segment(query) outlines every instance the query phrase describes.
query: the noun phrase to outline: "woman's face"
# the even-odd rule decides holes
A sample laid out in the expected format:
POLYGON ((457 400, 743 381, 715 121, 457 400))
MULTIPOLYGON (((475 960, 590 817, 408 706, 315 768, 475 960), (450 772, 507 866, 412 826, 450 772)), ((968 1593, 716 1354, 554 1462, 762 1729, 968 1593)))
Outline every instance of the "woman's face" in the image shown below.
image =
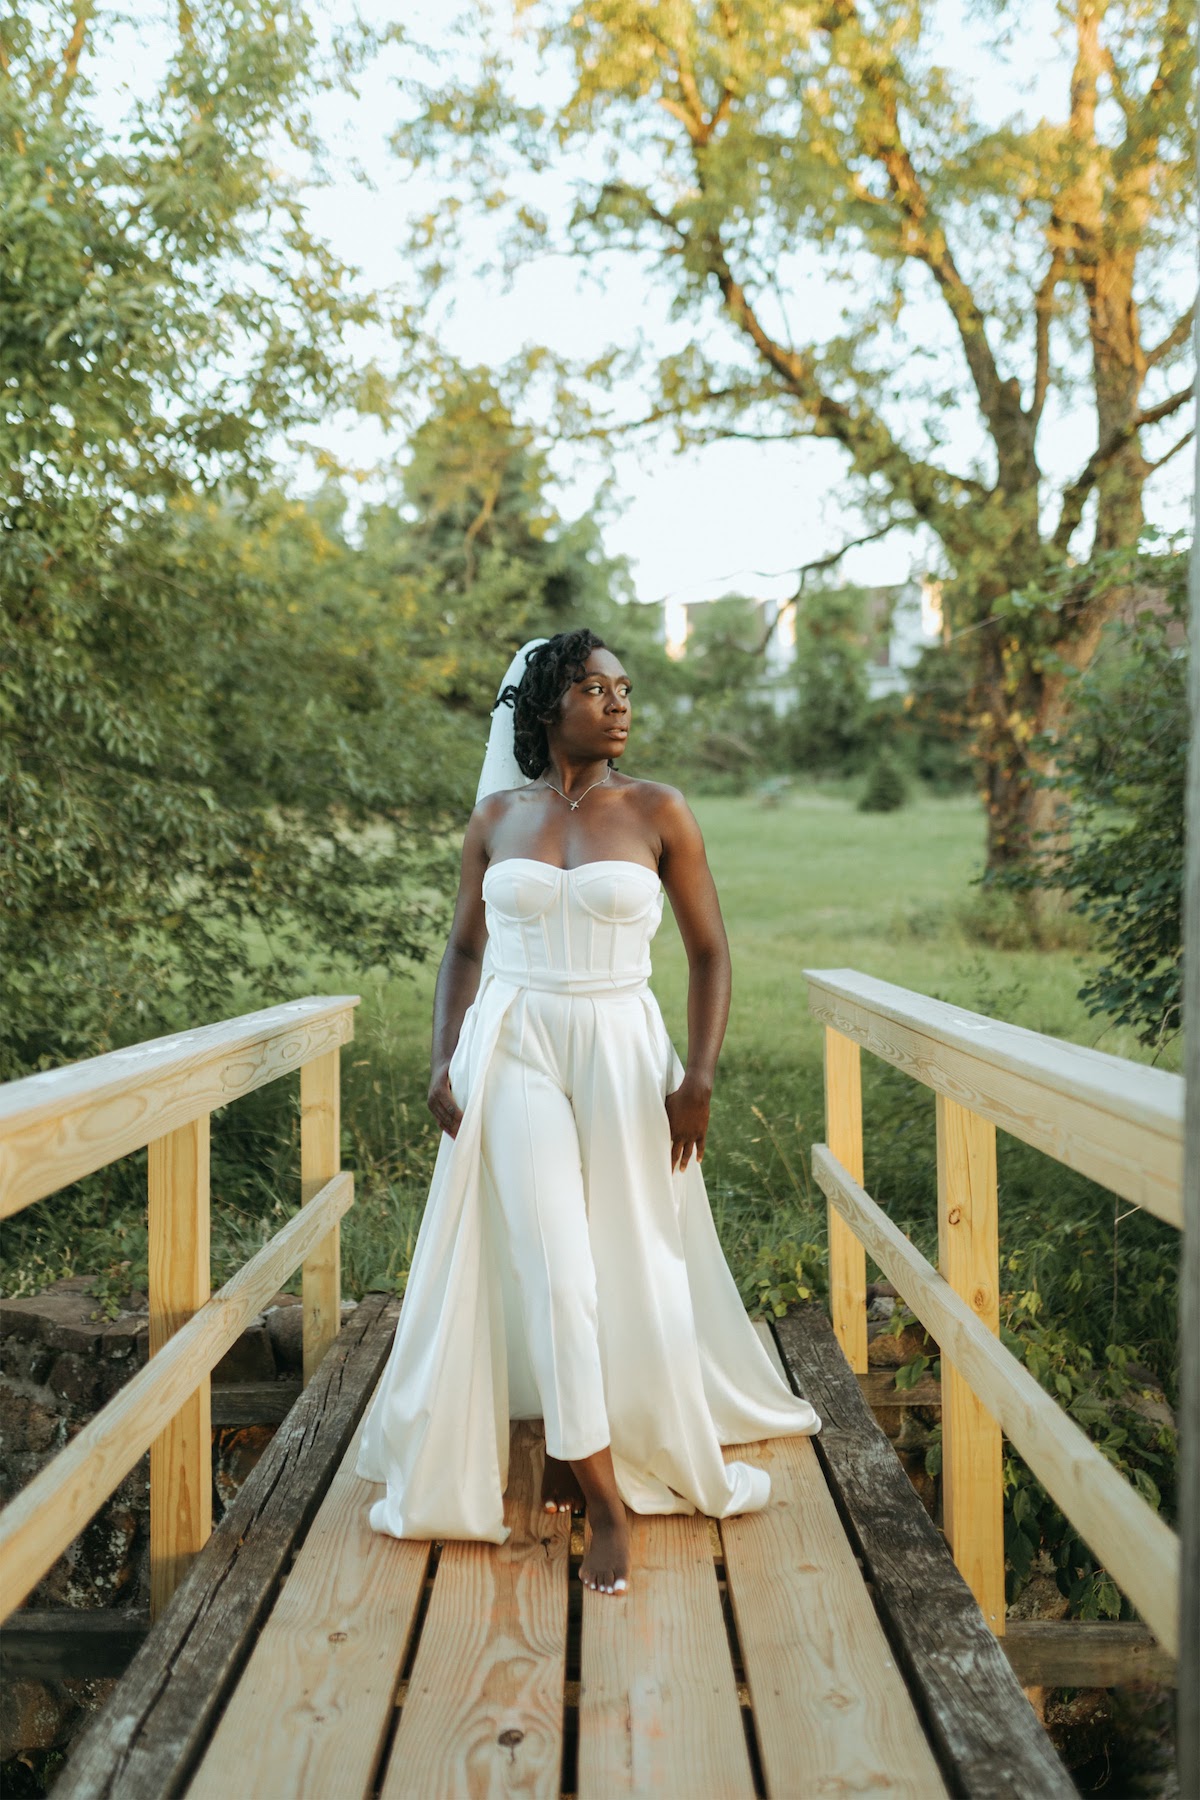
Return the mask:
POLYGON ((619 757, 627 741, 631 716, 630 695, 631 683, 618 658, 609 649, 595 649, 588 655, 583 678, 570 684, 560 700, 558 720, 547 725, 548 741, 565 754, 580 758, 598 759, 619 757))

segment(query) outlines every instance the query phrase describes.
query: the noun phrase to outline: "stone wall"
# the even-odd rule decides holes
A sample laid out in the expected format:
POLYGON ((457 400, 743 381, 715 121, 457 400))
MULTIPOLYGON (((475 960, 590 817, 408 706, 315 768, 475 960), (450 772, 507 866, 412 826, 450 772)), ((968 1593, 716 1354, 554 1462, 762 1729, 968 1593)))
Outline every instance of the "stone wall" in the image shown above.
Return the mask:
MULTIPOLYGON (((88 1276, 63 1279, 30 1299, 0 1299, 0 1506, 17 1494, 148 1359, 148 1302, 143 1292, 126 1294, 115 1317, 106 1317, 91 1294, 88 1276)), ((30 1593, 29 1608, 114 1609, 149 1616, 149 1453, 134 1466, 83 1532, 30 1593)), ((16 1793, 12 1758, 20 1757, 31 1778, 48 1755, 66 1744, 113 1687, 112 1680, 32 1681, 13 1679, 0 1684, 0 1760, 7 1762, 5 1792, 16 1793)), ((302 1305, 296 1296, 279 1293, 249 1325, 213 1371, 214 1383, 296 1381, 302 1370, 302 1305)), ((218 1522, 272 1437, 274 1424, 213 1428, 213 1519, 218 1522)))

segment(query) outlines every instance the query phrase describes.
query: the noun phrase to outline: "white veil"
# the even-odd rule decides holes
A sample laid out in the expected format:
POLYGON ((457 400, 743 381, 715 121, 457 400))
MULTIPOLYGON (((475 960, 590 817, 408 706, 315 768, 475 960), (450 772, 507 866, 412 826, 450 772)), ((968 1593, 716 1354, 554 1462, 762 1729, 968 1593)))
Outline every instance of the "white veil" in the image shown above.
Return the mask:
MULTIPOLYGON (((511 705, 497 705, 493 711, 487 745, 476 794, 476 805, 490 793, 525 785, 529 779, 521 770, 516 760, 514 748, 515 714, 511 705)), ((518 684, 525 670, 528 653, 548 640, 544 638, 535 638, 524 643, 512 660, 497 690, 498 695, 510 684, 518 684)))

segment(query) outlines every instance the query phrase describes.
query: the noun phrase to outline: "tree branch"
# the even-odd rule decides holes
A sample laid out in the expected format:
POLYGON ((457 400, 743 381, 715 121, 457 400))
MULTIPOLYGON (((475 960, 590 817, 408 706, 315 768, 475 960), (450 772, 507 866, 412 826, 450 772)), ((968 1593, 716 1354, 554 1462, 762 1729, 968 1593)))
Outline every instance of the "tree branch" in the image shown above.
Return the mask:
POLYGON ((1160 342, 1146 353, 1146 367, 1155 366, 1186 341, 1190 335, 1194 324, 1196 307, 1194 300, 1181 318, 1173 325, 1160 342))
POLYGON ((1195 435, 1195 427, 1190 428, 1177 440, 1165 454, 1148 465, 1145 472, 1147 477, 1162 467, 1191 442, 1195 435))
MULTIPOLYGON (((1088 495, 1104 470, 1121 452, 1142 428, 1162 421, 1183 406, 1195 391, 1193 383, 1152 407, 1140 411, 1094 451, 1081 473, 1064 491, 1060 517, 1052 541, 1059 550, 1065 551, 1080 522, 1088 495)), ((1187 442, 1185 437, 1169 454, 1151 467, 1158 467, 1187 442)))
POLYGON ((56 113, 61 113, 77 76, 79 62, 86 40, 88 26, 94 10, 94 0, 75 0, 73 30, 64 50, 62 60, 63 72, 55 87, 53 104, 56 113))
POLYGON ((1016 432, 1024 459, 1033 458, 1032 435, 1015 384, 1001 379, 988 338, 983 313, 959 268, 942 225, 931 206, 902 136, 898 92, 903 74, 894 55, 876 49, 877 38, 864 30, 855 0, 836 0, 820 22, 830 31, 848 24, 857 32, 864 60, 864 83, 879 110, 879 124, 874 124, 867 106, 859 114, 859 130, 865 151, 883 168, 907 225, 902 251, 924 263, 934 277, 953 317, 977 397, 1002 463, 1016 432))
POLYGON ((797 570, 798 585, 795 593, 781 604, 771 626, 753 652, 756 656, 765 652, 772 634, 786 611, 796 607, 804 594, 806 578, 811 575, 825 573, 834 568, 852 550, 878 540, 896 529, 912 522, 900 519, 891 519, 879 528, 847 542, 837 551, 802 565, 797 570))
MULTIPOLYGON (((1035 369, 1033 391, 1028 412, 1031 428, 1036 431, 1043 411, 1049 385, 1050 366, 1049 343, 1051 326, 1055 311, 1054 301, 1057 287, 1065 270, 1065 257, 1061 248, 1056 245, 1052 252, 1050 263, 1037 291, 1035 302, 1035 369)), ((1052 219, 1051 230, 1056 225, 1052 219)))
POLYGON ((895 488, 921 518, 933 520, 942 516, 949 502, 948 490, 959 497, 984 498, 988 489, 972 478, 956 475, 912 456, 898 444, 878 414, 864 406, 858 410, 832 398, 821 388, 808 357, 777 342, 764 327, 743 288, 730 269, 722 243, 715 232, 708 235, 704 247, 710 271, 718 286, 728 314, 794 398, 800 402, 811 421, 814 435, 832 438, 849 451, 858 471, 869 474, 888 464, 901 473, 895 488))

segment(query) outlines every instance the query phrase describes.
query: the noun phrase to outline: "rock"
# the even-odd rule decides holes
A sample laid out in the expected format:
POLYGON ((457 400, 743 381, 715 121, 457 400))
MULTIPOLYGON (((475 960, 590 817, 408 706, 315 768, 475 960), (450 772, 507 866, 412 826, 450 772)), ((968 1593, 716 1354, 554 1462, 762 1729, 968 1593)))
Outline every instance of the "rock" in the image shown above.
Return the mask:
POLYGON ((265 1315, 260 1314, 247 1325, 239 1337, 213 1369, 212 1380, 220 1382, 253 1382, 274 1380, 277 1372, 275 1355, 265 1315))
POLYGON ((0 1688, 0 1757, 5 1760, 23 1750, 46 1750, 54 1747, 74 1709, 69 1700, 59 1696, 49 1684, 23 1680, 5 1682, 0 1688))
POLYGON ((48 1374, 46 1384, 54 1394, 70 1402, 72 1406, 88 1412, 96 1411, 106 1398, 103 1366, 94 1353, 85 1357, 76 1352, 60 1351, 48 1374))
POLYGON ((938 1346, 918 1321, 907 1326, 896 1336, 887 1326, 868 1327, 868 1367, 873 1368, 896 1368, 907 1362, 920 1352, 933 1359, 939 1354, 938 1346))
POLYGON ((59 1410, 55 1405, 54 1396, 29 1384, 8 1381, 0 1383, 0 1437, 6 1459, 32 1452, 43 1455, 57 1448, 62 1439, 59 1410))
POLYGON ((214 1433, 214 1495, 217 1505, 213 1524, 224 1514, 273 1438, 276 1426, 251 1426, 219 1429, 214 1433))
POLYGON ((303 1356, 303 1309, 297 1300, 293 1306, 281 1305, 268 1309, 265 1315, 266 1327, 279 1374, 298 1373, 302 1370, 303 1356))
POLYGON ((1043 1553, 1039 1556, 1037 1570, 1026 1583, 1018 1596, 1007 1609, 1009 1618, 1028 1620, 1046 1620, 1057 1621, 1066 1618, 1069 1608, 1069 1601, 1059 1588, 1057 1582, 1048 1567, 1048 1560, 1043 1553))
MULTIPOLYGON (((297 1296, 282 1295, 278 1297, 278 1303, 266 1309, 265 1320, 279 1374, 301 1374, 303 1365, 303 1316, 302 1303, 297 1296)), ((357 1304, 353 1299, 341 1302, 340 1320, 343 1324, 357 1304)))

